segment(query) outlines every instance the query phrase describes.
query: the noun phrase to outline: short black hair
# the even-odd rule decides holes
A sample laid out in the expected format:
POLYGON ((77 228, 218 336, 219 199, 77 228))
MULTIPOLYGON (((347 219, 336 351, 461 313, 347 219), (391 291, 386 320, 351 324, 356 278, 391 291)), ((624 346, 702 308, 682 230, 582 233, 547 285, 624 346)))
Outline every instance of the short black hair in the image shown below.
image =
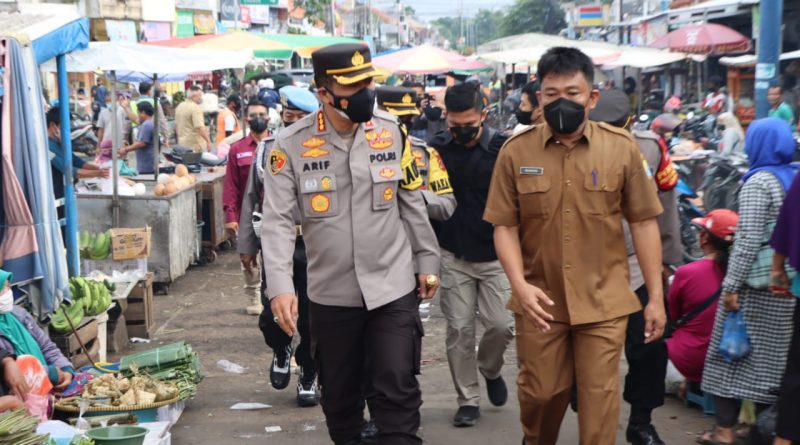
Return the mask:
POLYGON ((314 84, 317 89, 321 88, 325 88, 327 90, 331 89, 334 82, 333 77, 326 75, 316 75, 314 78, 314 84))
POLYGON ((50 123, 60 126, 61 122, 60 121, 60 106, 55 106, 50 108, 46 114, 46 123, 49 128, 50 123))
POLYGON ((154 114, 154 109, 153 105, 148 102, 144 101, 142 101, 137 104, 137 109, 139 113, 143 113, 148 116, 153 116, 154 114))
POLYGON ((414 83, 410 80, 406 80, 402 82, 401 87, 406 88, 411 88, 413 84, 414 83))
POLYGON ((249 101, 245 110, 246 114, 249 114, 250 110, 250 108, 255 107, 262 107, 268 110, 269 110, 268 106, 256 98, 254 98, 249 101))
POLYGON ((526 94, 531 105, 535 108, 539 106, 538 98, 536 94, 540 89, 540 85, 538 81, 527 82, 521 89, 521 94, 526 94))
POLYGON ((709 84, 714 86, 718 88, 720 88, 725 85, 723 79, 718 75, 713 75, 709 77, 708 82, 709 84))
POLYGON ((769 83, 768 90, 771 89, 775 89, 775 88, 779 89, 782 94, 783 90, 783 86, 779 83, 777 81, 773 81, 769 83))
POLYGON ((578 72, 582 72, 591 88, 594 83, 594 66, 592 60, 584 53, 577 48, 569 47, 552 47, 540 58, 537 69, 537 75, 541 80, 551 74, 560 75, 572 75, 578 72))
POLYGON ((424 91, 425 87, 422 82, 413 82, 410 84, 410 88, 422 88, 424 91))
POLYGON ((242 103, 240 96, 236 93, 229 95, 226 101, 226 105, 232 102, 236 104, 237 108, 241 108, 241 101, 242 103))
POLYGON ((189 88, 190 91, 203 91, 203 89, 201 86, 194 84, 196 85, 191 85, 189 88))
POLYGON ((139 84, 139 88, 138 89, 140 94, 143 95, 147 95, 150 91, 151 90, 153 85, 151 83, 147 82, 143 82, 139 84))
POLYGON ((479 85, 471 82, 467 82, 455 85, 448 88, 445 95, 445 106, 448 111, 457 112, 462 112, 474 109, 480 112, 483 110, 483 100, 479 85))

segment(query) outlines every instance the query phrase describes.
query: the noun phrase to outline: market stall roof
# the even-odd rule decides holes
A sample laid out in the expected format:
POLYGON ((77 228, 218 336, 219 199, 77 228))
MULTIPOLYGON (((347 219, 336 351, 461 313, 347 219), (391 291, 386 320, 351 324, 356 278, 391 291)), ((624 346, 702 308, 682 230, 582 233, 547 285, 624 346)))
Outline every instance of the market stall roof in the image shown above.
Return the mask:
POLYGON ((365 43, 360 40, 351 38, 341 37, 302 35, 288 35, 260 34, 242 31, 236 31, 223 34, 202 35, 184 38, 178 38, 148 43, 147 46, 155 46, 199 49, 222 50, 245 50, 252 51, 252 55, 258 58, 281 59, 290 59, 295 52, 302 57, 309 58, 312 52, 323 47, 340 43, 365 43))
POLYGON ((428 45, 420 45, 373 58, 373 62, 376 67, 387 69, 396 74, 437 74, 451 72, 471 73, 483 71, 491 71, 491 68, 476 60, 472 60, 458 54, 428 45))
POLYGON ((656 50, 645 48, 630 47, 620 52, 619 58, 610 62, 603 64, 604 68, 612 68, 624 66, 638 68, 647 68, 665 65, 684 60, 688 57, 682 53, 656 50))
MULTIPOLYGON (((87 50, 75 52, 67 55, 66 65, 70 72, 90 72, 96 70, 143 73, 163 75, 207 71, 230 68, 243 68, 250 60, 250 53, 246 51, 221 51, 158 47, 158 46, 112 42, 91 42, 87 50)), ((42 67, 46 70, 55 71, 55 64, 49 62, 42 67)))
MULTIPOLYGON (((476 55, 479 59, 507 64, 528 64, 532 66, 536 65, 541 57, 547 50, 553 46, 569 46, 578 47, 579 42, 566 40, 556 45, 544 46, 546 45, 535 45, 530 47, 480 54, 476 55)), ((601 65, 619 59, 621 54, 619 50, 615 48, 595 47, 581 47, 581 50, 591 58, 595 64, 601 65)))
POLYGON ((24 12, 24 7, 22 12, 0 14, 0 36, 6 36, 13 37, 25 45, 30 41, 36 58, 36 62, 40 64, 58 55, 64 54, 87 47, 89 42, 89 23, 88 19, 80 17, 76 11, 69 8, 55 12, 45 13, 41 11, 33 12, 24 12))
MULTIPOLYGON (((723 57, 719 59, 720 64, 728 66, 754 66, 758 61, 757 55, 752 54, 741 55, 743 56, 729 57, 723 57)), ((780 55, 780 61, 789 60, 800 59, 800 50, 784 53, 780 55)))
POLYGON ((648 47, 689 53, 693 53, 717 55, 747 52, 751 47, 751 42, 749 38, 726 26, 714 23, 703 23, 701 24, 692 24, 683 26, 671 32, 651 43, 648 47))

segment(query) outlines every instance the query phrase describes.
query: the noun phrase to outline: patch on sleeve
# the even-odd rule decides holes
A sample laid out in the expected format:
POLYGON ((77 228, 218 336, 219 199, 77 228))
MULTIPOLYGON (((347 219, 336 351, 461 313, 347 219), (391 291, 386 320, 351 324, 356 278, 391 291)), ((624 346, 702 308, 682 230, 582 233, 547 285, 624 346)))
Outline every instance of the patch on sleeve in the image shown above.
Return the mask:
POLYGON ((409 140, 406 137, 401 160, 401 168, 403 172, 403 178, 400 185, 404 190, 417 190, 424 184, 411 149, 411 145, 409 140))
POLYGON ((272 175, 277 175, 285 167, 287 160, 286 154, 280 150, 274 149, 270 153, 269 159, 270 171, 272 175))

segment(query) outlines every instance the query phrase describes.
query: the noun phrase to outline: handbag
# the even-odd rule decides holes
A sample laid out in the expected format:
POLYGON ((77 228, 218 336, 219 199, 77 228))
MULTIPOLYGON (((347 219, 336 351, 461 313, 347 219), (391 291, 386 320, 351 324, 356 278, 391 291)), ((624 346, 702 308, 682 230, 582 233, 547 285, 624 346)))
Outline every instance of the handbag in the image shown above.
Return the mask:
POLYGON ((734 311, 729 313, 724 322, 722 335, 719 347, 719 353, 728 363, 732 363, 748 356, 752 349, 746 327, 743 314, 739 311, 734 311))
MULTIPOLYGON (((765 290, 769 288, 774 250, 771 246, 769 241, 775 228, 775 222, 771 222, 768 226, 765 236, 766 239, 762 242, 761 247, 751 267, 750 271, 745 279, 745 284, 754 289, 760 289, 765 290)), ((784 266, 790 283, 797 274, 797 271, 789 265, 788 262, 784 266)))

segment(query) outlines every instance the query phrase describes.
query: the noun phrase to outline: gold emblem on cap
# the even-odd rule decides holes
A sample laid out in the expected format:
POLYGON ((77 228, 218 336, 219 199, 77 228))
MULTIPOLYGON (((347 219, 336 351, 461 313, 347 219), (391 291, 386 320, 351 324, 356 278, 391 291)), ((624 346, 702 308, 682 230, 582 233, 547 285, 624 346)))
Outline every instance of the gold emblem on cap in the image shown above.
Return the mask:
POLYGON ((351 59, 352 66, 356 67, 357 66, 363 65, 365 61, 364 57, 361 53, 360 51, 356 51, 351 59))
POLYGON ((410 94, 405 94, 402 99, 402 102, 405 104, 411 104, 413 100, 410 94))

